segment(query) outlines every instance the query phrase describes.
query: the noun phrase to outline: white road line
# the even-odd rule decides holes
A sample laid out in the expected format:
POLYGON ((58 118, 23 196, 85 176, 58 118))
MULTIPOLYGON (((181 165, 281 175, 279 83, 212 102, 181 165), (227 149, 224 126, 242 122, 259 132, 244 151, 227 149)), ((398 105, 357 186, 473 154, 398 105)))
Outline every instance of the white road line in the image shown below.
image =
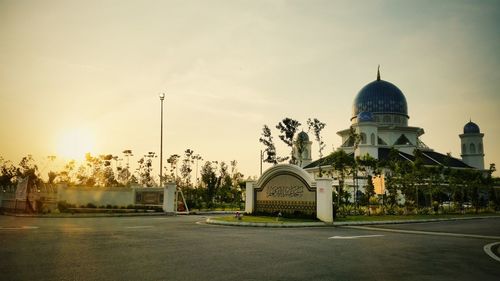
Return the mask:
POLYGON ((20 227, 0 227, 0 230, 24 230, 37 229, 40 227, 34 226, 22 226, 20 227))
POLYGON ((364 230, 379 231, 392 232, 399 233, 418 234, 425 235, 444 236, 453 237, 468 238, 485 239, 500 240, 500 236, 491 236, 483 235, 465 234, 456 233, 438 232, 421 231, 411 230, 392 229, 386 228, 370 227, 362 226, 344 226, 347 228, 360 229, 364 230))
POLYGON ((85 231, 92 230, 91 228, 85 227, 71 227, 69 228, 63 228, 62 231, 85 231))
POLYGON ((500 257, 494 253, 493 254, 492 247, 498 244, 500 244, 500 242, 494 242, 496 243, 492 243, 485 245, 483 249, 487 255, 488 255, 492 258, 500 262, 500 257))
POLYGON ((334 236, 327 238, 330 239, 352 239, 363 238, 378 237, 385 236, 383 235, 360 235, 358 236, 334 236))
POLYGON ((153 226, 129 226, 124 228, 133 229, 142 229, 149 228, 153 228, 153 226))

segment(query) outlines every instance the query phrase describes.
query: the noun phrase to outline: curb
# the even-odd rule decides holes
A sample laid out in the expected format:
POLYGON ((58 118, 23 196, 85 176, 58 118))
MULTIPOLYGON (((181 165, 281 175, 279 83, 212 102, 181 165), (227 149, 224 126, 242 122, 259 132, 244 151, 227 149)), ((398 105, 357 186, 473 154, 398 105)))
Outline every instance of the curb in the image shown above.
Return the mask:
POLYGON ((205 222, 209 224, 220 225, 231 226, 254 227, 266 227, 277 228, 300 227, 321 227, 330 226, 332 225, 322 222, 315 222, 293 223, 287 223, 283 222, 279 223, 269 223, 247 222, 233 222, 221 221, 208 218, 205 222))
POLYGON ((87 213, 63 214, 52 215, 34 214, 20 214, 3 212, 1 215, 17 217, 30 218, 49 218, 47 219, 54 218, 88 218, 111 217, 129 217, 152 216, 172 216, 175 214, 163 213, 164 212, 158 213, 101 213, 93 213, 95 214, 87 213))
POLYGON ((446 221, 469 220, 477 219, 500 218, 500 216, 482 216, 478 217, 464 217, 446 218, 426 219, 400 220, 378 221, 367 221, 345 222, 334 222, 332 224, 321 222, 288 223, 283 222, 281 223, 267 223, 245 222, 233 222, 221 221, 208 218, 206 221, 207 224, 220 225, 230 226, 251 227, 261 227, 284 228, 291 227, 289 228, 304 227, 335 227, 348 226, 371 225, 396 224, 418 223, 435 222, 446 221))

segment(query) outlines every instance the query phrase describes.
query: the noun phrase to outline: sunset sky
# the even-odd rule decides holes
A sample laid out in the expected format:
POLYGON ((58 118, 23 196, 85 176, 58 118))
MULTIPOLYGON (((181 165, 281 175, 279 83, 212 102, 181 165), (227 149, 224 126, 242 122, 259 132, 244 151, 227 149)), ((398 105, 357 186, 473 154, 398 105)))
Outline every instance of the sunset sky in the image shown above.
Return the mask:
MULTIPOLYGON (((149 151, 160 152, 160 93, 165 92, 164 163, 170 154, 182 154, 188 147, 207 160, 229 161, 235 159, 245 177, 259 174, 259 154, 263 147, 258 141, 264 124, 274 127, 283 117, 291 117, 301 122, 305 131, 307 118, 317 118, 327 124, 323 134, 328 153, 341 144, 336 132, 349 127, 353 99, 363 86, 376 79, 377 65, 381 65, 381 78, 397 85, 406 96, 410 118, 409 125, 424 128, 423 141, 434 150, 460 158, 459 136, 470 117, 484 132, 485 166, 494 163, 500 165, 500 1, 229 1, 125 1, 69 1, 12 1, 0 0, 0 156, 17 163, 25 154, 33 154, 43 172, 48 172, 47 155, 57 155, 60 164, 89 150, 92 154, 120 154, 128 148, 135 153, 134 162, 149 151)), ((282 156, 290 153, 281 143, 277 153, 282 156)), ((317 145, 313 144, 313 158, 317 158, 317 145)), ((278 131, 274 129, 274 139, 278 144, 278 131)))

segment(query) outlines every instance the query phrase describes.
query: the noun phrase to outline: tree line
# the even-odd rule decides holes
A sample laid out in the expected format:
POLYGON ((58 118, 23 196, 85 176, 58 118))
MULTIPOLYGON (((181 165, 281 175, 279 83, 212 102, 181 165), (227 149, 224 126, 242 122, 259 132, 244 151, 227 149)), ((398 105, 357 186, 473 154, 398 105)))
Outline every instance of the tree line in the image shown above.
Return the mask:
MULTIPOLYGON (((319 145, 318 152, 319 159, 317 163, 319 168, 318 177, 330 177, 338 182, 337 190, 334 194, 334 201, 338 210, 352 208, 356 214, 360 206, 379 205, 392 212, 399 207, 407 213, 417 213, 421 210, 437 212, 443 201, 461 208, 469 203, 477 213, 480 208, 489 207, 496 210, 500 208, 500 199, 493 186, 500 181, 492 176, 496 169, 495 164, 490 164, 489 170, 483 171, 472 169, 458 169, 450 166, 452 156, 448 154, 443 165, 429 166, 424 164, 424 156, 420 150, 414 149, 414 161, 403 160, 398 155, 399 151, 392 146, 388 158, 380 161, 368 155, 354 157, 343 150, 335 151, 323 158, 323 151, 325 145, 321 137, 321 131, 327 125, 316 119, 307 119, 308 132, 312 130, 316 140, 319 145), (383 176, 385 184, 383 194, 376 196, 372 178, 383 176), (400 204, 400 198, 404 198, 404 204, 400 204), (351 184, 347 184, 347 180, 351 180, 351 184), (361 180, 364 186, 359 186, 361 180)), ((291 149, 291 156, 278 156, 271 131, 268 125, 263 125, 262 134, 259 140, 265 147, 265 157, 263 161, 274 165, 287 161, 291 164, 299 164, 301 159, 295 159, 293 152, 293 145, 300 152, 300 139, 295 137, 298 128, 301 124, 296 120, 289 118, 285 118, 275 126, 280 132, 279 138, 291 149)), ((349 134, 354 151, 362 140, 351 125, 349 134)))
MULTIPOLYGON (((0 187, 6 191, 15 191, 17 183, 28 177, 30 186, 41 186, 60 183, 72 186, 82 186, 98 188, 142 186, 143 187, 158 187, 160 177, 153 172, 153 161, 157 156, 155 152, 149 152, 140 157, 137 161, 137 168, 132 169, 130 163, 131 159, 134 155, 132 150, 123 150, 122 155, 105 154, 94 156, 88 152, 85 156, 85 160, 80 164, 73 160, 69 161, 58 171, 48 171, 47 178, 43 179, 38 165, 32 155, 27 155, 16 165, 12 162, 0 157, 0 187)), ((204 161, 203 157, 190 149, 186 149, 182 155, 174 154, 167 159, 167 166, 163 167, 164 171, 162 182, 174 182, 184 192, 189 208, 210 208, 220 205, 241 205, 242 199, 243 174, 239 172, 236 160, 230 161, 228 165, 225 161, 204 161)), ((48 160, 52 163, 56 156, 49 156, 48 160)))

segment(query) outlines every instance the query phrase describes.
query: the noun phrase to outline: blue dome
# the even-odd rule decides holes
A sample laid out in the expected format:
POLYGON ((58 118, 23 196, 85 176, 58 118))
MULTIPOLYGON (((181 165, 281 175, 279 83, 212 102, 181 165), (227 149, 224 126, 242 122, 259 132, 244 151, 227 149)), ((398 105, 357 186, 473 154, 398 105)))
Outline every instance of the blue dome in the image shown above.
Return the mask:
POLYGON ((478 125, 471 121, 464 126, 463 133, 465 134, 469 134, 480 133, 480 129, 478 125))
POLYGON ((363 87, 359 92, 356 97, 353 104, 353 111, 352 116, 355 117, 362 112, 370 112, 376 114, 382 113, 399 114, 408 117, 407 103, 404 95, 401 90, 391 83, 386 81, 377 79, 363 87))
POLYGON ((303 131, 302 131, 298 134, 297 138, 303 142, 307 142, 309 141, 309 137, 308 134, 303 131))

